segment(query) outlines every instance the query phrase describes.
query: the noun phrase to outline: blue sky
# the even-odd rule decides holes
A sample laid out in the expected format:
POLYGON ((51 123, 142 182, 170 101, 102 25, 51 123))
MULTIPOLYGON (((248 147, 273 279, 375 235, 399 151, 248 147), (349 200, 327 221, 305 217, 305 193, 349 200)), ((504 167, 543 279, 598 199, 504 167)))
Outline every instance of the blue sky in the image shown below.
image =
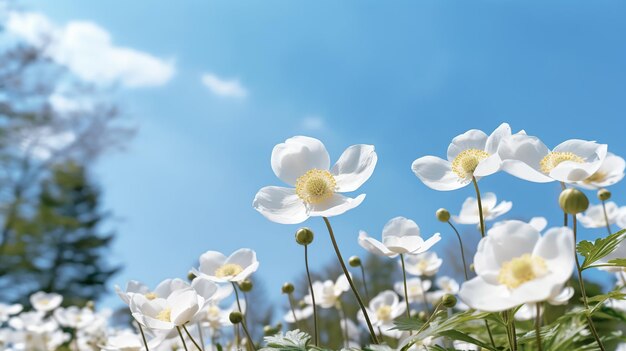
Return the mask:
MULTIPOLYGON (((298 133, 323 139, 334 162, 345 147, 358 143, 375 144, 379 157, 378 169, 362 189, 368 197, 360 207, 332 220, 344 255, 365 254, 356 241, 359 228, 377 237, 388 219, 400 215, 414 219, 427 235, 440 230, 444 238, 437 251, 456 238, 433 215, 440 206, 457 212, 466 196, 474 196, 471 186, 452 192, 438 192, 425 187, 409 170, 413 159, 430 154, 443 157, 452 137, 474 127, 490 132, 502 122, 509 122, 515 131, 523 129, 552 146, 572 137, 607 142, 611 152, 626 156, 623 140, 626 84, 625 3, 610 1, 397 1, 325 1, 307 2, 285 1, 242 2, 216 1, 157 2, 144 0, 85 2, 58 0, 51 2, 26 1, 26 10, 42 12, 59 26, 78 19, 95 23, 109 33, 114 44, 146 52, 175 67, 175 73, 162 85, 137 88, 120 87, 120 101, 140 131, 124 153, 111 155, 101 162, 96 173, 106 192, 106 204, 117 216, 119 233, 110 259, 125 264, 125 270, 113 280, 120 285, 133 278, 154 285, 164 278, 183 276, 206 249, 228 253, 243 246, 256 249, 261 265, 258 275, 277 299, 282 282, 295 279, 303 271, 302 251, 292 239, 297 226, 273 224, 252 209, 251 202, 257 190, 266 185, 280 185, 269 164, 272 146, 298 133), (209 73, 238 85, 235 93, 218 95, 201 82, 202 75, 209 73)), ((507 218, 547 217, 551 225, 559 225, 562 218, 556 203, 559 187, 555 184, 530 184, 502 173, 481 180, 482 191, 492 191, 515 205, 507 218)), ((335 259, 321 218, 305 222, 318 234, 310 252, 314 268, 335 259)), ((617 204, 626 203, 626 182, 612 187, 617 204)), ((115 296, 104 300, 105 305, 118 306, 115 296)), ((594 279, 608 282, 606 274, 597 274, 594 279)), ((466 235, 476 235, 472 228, 462 228, 466 235)), ((581 236, 591 238, 597 232, 585 231, 581 236)))

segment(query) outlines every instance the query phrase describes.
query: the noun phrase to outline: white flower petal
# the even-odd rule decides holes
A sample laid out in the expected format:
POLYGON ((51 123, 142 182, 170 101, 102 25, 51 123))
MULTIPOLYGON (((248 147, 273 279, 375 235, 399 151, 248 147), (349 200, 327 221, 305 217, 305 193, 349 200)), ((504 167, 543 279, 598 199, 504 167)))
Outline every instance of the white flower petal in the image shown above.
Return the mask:
POLYGON ((395 217, 388 221, 385 225, 382 231, 382 236, 383 240, 388 236, 396 236, 400 237, 405 236, 420 236, 420 229, 418 225, 412 220, 408 219, 404 217, 395 217))
POLYGON ((575 245, 573 237, 573 232, 567 227, 550 228, 538 241, 532 253, 544 259, 554 282, 561 284, 565 283, 571 276, 574 266, 574 257, 575 245))
POLYGON ((548 223, 547 222, 546 218, 542 217, 533 217, 528 223, 532 226, 538 231, 540 232, 544 230, 548 223))
POLYGON ((330 166, 330 160, 328 152, 322 142, 314 138, 303 136, 296 136, 286 140, 285 142, 275 146, 272 152, 271 161, 271 167, 277 177, 287 184, 295 186, 296 179, 311 169, 315 169, 328 170, 330 166))
POLYGON ((501 169, 510 174, 522 179, 534 182, 550 182, 554 180, 540 171, 540 161, 551 151, 537 137, 521 134, 517 134, 503 140, 498 149, 498 153, 502 161, 501 169))
POLYGON ((471 129, 464 133, 455 137, 451 142, 448 148, 447 153, 447 157, 448 161, 452 161, 458 154, 465 150, 472 149, 484 150, 486 145, 487 139, 487 135, 483 131, 475 129, 471 129))
POLYGON ((503 285, 499 285, 489 284, 480 277, 476 277, 464 283, 463 283, 459 292, 459 298, 466 304, 472 308, 482 311, 493 312, 503 311, 517 306, 523 303, 522 300, 514 298, 508 289, 503 285))
POLYGON ((321 203, 315 204, 311 204, 309 214, 311 216, 317 216, 330 217, 339 215, 344 213, 351 209, 355 208, 361 204, 365 198, 365 194, 361 194, 355 198, 351 198, 340 194, 335 193, 331 198, 321 203))
POLYGON ((253 207, 264 216, 268 219, 274 222, 284 224, 295 224, 303 222, 309 217, 307 213, 306 207, 301 199, 294 193, 296 189, 272 186, 268 186, 259 190, 254 199, 253 203, 253 207))
POLYGON ((412 169, 415 175, 427 186, 435 190, 444 191, 455 190, 466 186, 472 180, 468 179, 461 179, 452 171, 450 162, 434 156, 425 156, 415 160, 412 165, 412 169))
POLYGON ((369 252, 376 255, 381 256, 393 257, 397 256, 397 254, 389 250, 384 244, 377 240, 368 236, 366 232, 360 230, 358 240, 359 245, 369 252))
POLYGON ((214 275, 216 270, 222 266, 226 261, 227 257, 220 252, 214 251, 207 251, 200 256, 199 261, 200 265, 198 270, 202 273, 208 275, 214 275))
POLYGON ((512 132, 510 127, 508 123, 503 123, 495 129, 487 139, 486 141, 484 150, 490 154, 496 154, 501 141, 511 136, 512 132))
POLYGON ((360 144, 351 146, 344 151, 334 166, 331 171, 335 178, 338 192, 349 192, 357 190, 363 183, 369 179, 373 172, 377 162, 377 155, 373 145, 360 144))

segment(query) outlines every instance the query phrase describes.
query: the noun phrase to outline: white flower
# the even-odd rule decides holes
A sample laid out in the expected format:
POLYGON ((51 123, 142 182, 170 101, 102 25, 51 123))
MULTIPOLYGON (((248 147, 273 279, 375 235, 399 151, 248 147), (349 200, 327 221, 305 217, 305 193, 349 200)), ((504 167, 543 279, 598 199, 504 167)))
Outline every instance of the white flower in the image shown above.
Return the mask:
MULTIPOLYGON (((399 334, 399 330, 388 330, 394 327, 393 321, 398 317, 405 313, 406 309, 406 304, 400 302, 397 294, 390 290, 387 290, 380 293, 371 300, 366 308, 372 324, 373 328, 380 328, 383 334, 395 337, 399 334)), ((362 311, 359 311, 357 317, 362 324, 365 324, 365 320, 362 311)))
POLYGON ((359 245, 371 253, 381 256, 395 257, 399 254, 415 254, 424 252, 429 249, 441 239, 438 232, 425 241, 422 239, 419 226, 412 220, 402 217, 395 217, 388 222, 384 227, 382 233, 382 242, 368 236, 366 232, 360 231, 358 240, 359 245))
POLYGON ((316 139, 303 136, 295 136, 274 147, 271 158, 272 169, 277 177, 290 186, 290 188, 273 186, 264 187, 257 193, 253 202, 254 208, 271 221, 284 224, 291 224, 300 223, 312 216, 320 216, 329 217, 339 215, 358 206, 365 199, 365 193, 353 198, 339 194, 356 191, 372 174, 377 161, 377 156, 374 150, 374 146, 361 144, 351 146, 344 151, 335 165, 330 169, 330 157, 323 143, 316 139))
POLYGON ((532 217, 528 223, 532 226, 538 231, 540 232, 544 230, 545 229, 547 225, 547 221, 545 217, 532 217))
MULTIPOLYGON (((139 351, 144 349, 144 344, 140 335, 133 331, 128 329, 117 331, 108 337, 105 344, 101 346, 102 350, 109 351, 139 351)), ((154 338, 148 341, 148 348, 153 349, 157 347, 162 340, 159 338, 154 338)))
POLYGON ((31 304, 35 310, 44 312, 48 312, 53 310, 60 306, 64 298, 60 295, 55 293, 47 293, 40 291, 35 293, 30 296, 30 300, 31 304))
POLYGON ((247 278, 258 269, 259 263, 257 260, 255 251, 248 249, 239 249, 227 257, 222 253, 215 251, 207 251, 199 257, 200 265, 198 269, 192 268, 192 273, 198 277, 217 282, 241 282, 247 278))
MULTIPOLYGON (((331 308, 336 307, 340 297, 342 294, 350 289, 349 284, 345 275, 340 275, 335 282, 328 280, 323 282, 317 281, 312 283, 312 289, 315 296, 315 304, 323 308, 331 308)), ((304 299, 307 304, 312 304, 312 298, 310 294, 304 297, 304 299)))
POLYGON ((626 167, 626 163, 623 158, 613 154, 614 153, 607 152, 606 157, 598 170, 589 177, 582 181, 577 183, 581 187, 589 189, 597 189, 607 187, 616 183, 623 179, 624 175, 624 171, 626 167))
POLYGON ((206 304, 210 302, 217 289, 216 284, 210 281, 202 279, 194 279, 191 286, 183 287, 170 291, 167 296, 147 296, 143 294, 132 294, 129 306, 133 316, 139 323, 151 329, 164 330, 170 330, 177 326, 193 321, 199 311, 203 309, 206 304))
POLYGON ((245 316, 246 308, 245 300, 241 300, 238 305, 236 301, 231 304, 228 308, 222 309, 216 301, 211 301, 198 313, 197 319, 207 324, 211 328, 215 330, 219 330, 223 327, 232 326, 229 317, 230 313, 235 311, 239 312, 239 306, 241 306, 241 311, 245 316))
POLYGON ((472 181, 472 177, 480 178, 495 173, 500 169, 501 161, 497 151, 501 141, 511 136, 511 128, 507 123, 503 123, 488 136, 482 131, 473 129, 455 137, 449 146, 447 152, 447 160, 432 156, 426 156, 416 159, 412 165, 412 169, 416 176, 426 185, 435 190, 445 191, 458 189, 467 185, 472 181))
MULTIPOLYGON (((607 222, 605 217, 603 208, 602 204, 598 204, 589 206, 587 210, 582 214, 578 214, 577 218, 582 225, 587 228, 601 228, 607 226, 607 222)), ((605 202, 606 209, 606 213, 608 218, 608 225, 615 224, 620 213, 618 206, 612 201, 605 202)))
POLYGON ((132 280, 127 283, 126 290, 122 291, 116 284, 115 288, 117 295, 128 305, 134 293, 143 295, 150 300, 158 297, 165 298, 170 295, 173 291, 190 287, 188 283, 178 278, 167 279, 158 284, 154 290, 150 290, 145 284, 132 280))
POLYGON ((71 306, 63 309, 63 307, 59 308, 54 311, 54 316, 55 318, 61 326, 67 327, 75 329, 80 329, 88 327, 92 323, 94 322, 96 318, 93 312, 90 308, 80 308, 75 306, 71 306))
POLYGON ((574 139, 566 141, 558 145, 551 151, 537 137, 519 134, 503 140, 498 149, 498 153, 502 160, 502 169, 512 175, 528 181, 541 183, 555 181, 567 183, 574 183, 582 181, 588 178, 598 170, 604 161, 607 153, 607 145, 594 142, 574 139))
POLYGON ((543 237, 533 226, 522 221, 510 220, 490 229, 487 236, 480 241, 474 260, 474 265, 477 276, 463 284, 459 293, 460 299, 469 306, 478 310, 490 312, 502 311, 522 304, 546 301, 558 295, 566 281, 570 278, 574 264, 574 245, 573 234, 569 228, 563 227, 549 229, 543 237))
POLYGON ((15 315, 21 312, 23 308, 23 306, 19 304, 15 304, 7 305, 9 304, 0 303, 0 324, 7 321, 8 320, 10 316, 15 315))
MULTIPOLYGON (((489 192, 484 194, 481 199, 483 216, 485 221, 492 220, 510 211, 512 207, 512 203, 508 201, 503 201, 497 204, 497 199, 495 193, 489 192)), ((477 199, 469 196, 464 202, 458 216, 452 216, 454 221, 461 224, 476 224, 480 222, 480 217, 477 199)))
POLYGON ((428 301, 432 303, 436 303, 446 294, 454 295, 458 294, 459 290, 459 285, 457 281, 452 278, 448 276, 442 276, 436 279, 436 285, 439 289, 427 295, 428 301))
POLYGON ((290 324, 296 323, 296 320, 299 321, 304 320, 310 317, 313 313, 313 306, 309 305, 308 305, 301 309, 295 307, 293 311, 291 309, 285 314, 284 319, 287 323, 292 323, 290 324), (294 313, 295 315, 296 319, 295 320, 294 317, 294 313))
POLYGON ((421 254, 413 255, 407 255, 405 258, 406 272, 418 276, 431 276, 436 274, 441 266, 443 262, 437 255, 435 252, 426 252, 421 254))
MULTIPOLYGON (((429 290, 432 284, 430 280, 422 280, 419 278, 408 278, 407 281, 407 289, 408 299, 409 303, 422 302, 425 292, 429 290)), ((405 298, 404 293, 404 285, 403 281, 394 283, 394 290, 401 296, 405 298)))

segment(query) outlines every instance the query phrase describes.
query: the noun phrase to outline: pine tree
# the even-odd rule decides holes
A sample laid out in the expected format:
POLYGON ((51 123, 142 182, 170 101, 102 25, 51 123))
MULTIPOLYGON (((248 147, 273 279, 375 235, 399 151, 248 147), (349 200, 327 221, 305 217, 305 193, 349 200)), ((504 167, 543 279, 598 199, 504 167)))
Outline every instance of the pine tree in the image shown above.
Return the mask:
POLYGON ((22 213, 14 221, 14 235, 7 244, 0 268, 0 301, 17 301, 25 303, 31 293, 41 290, 49 292, 57 292, 65 297, 64 304, 84 305, 88 300, 95 300, 105 292, 105 284, 120 268, 110 266, 107 262, 108 249, 115 234, 104 231, 103 226, 109 215, 101 210, 100 190, 89 181, 86 169, 71 161, 53 167, 50 176, 42 181, 37 199, 37 204, 30 215, 22 213))

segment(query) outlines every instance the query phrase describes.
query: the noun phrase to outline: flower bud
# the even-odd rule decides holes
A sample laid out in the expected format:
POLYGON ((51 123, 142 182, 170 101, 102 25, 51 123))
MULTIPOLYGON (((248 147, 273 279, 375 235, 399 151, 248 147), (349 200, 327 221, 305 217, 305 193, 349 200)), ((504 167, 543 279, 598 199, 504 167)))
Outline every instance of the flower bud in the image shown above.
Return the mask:
POLYGON ((455 306, 457 302, 457 298, 453 295, 449 294, 445 294, 442 298, 441 302, 443 306, 447 308, 451 308, 455 306))
POLYGON ((308 306, 309 305, 305 302, 307 301, 302 300, 300 301, 299 301, 298 305, 300 309, 302 309, 308 306))
POLYGON ((246 279, 240 282, 239 281, 239 286, 240 290, 244 292, 248 292, 252 290, 253 286, 252 280, 246 279))
POLYGON ((449 221, 450 217, 450 213, 445 208, 441 208, 436 211, 436 216, 439 221, 444 222, 444 223, 449 221))
POLYGON ((605 189, 601 189, 597 191, 597 196, 599 200, 604 201, 609 200, 611 197, 611 192, 605 189))
POLYGON ((269 325, 265 325, 263 329, 265 337, 266 336, 271 336, 276 334, 276 332, 275 328, 269 325))
POLYGON ((90 300, 86 302, 86 306, 85 307, 93 311, 95 311, 95 305, 94 301, 90 300))
POLYGON ((470 270, 474 272, 475 270, 475 268, 474 263, 471 263, 469 267, 470 270))
POLYGON ((418 319, 425 322, 428 318, 428 314, 424 311, 420 311, 418 314, 418 319))
POLYGON ((187 278, 189 281, 193 281, 196 277, 196 275, 192 272, 191 271, 187 274, 187 278))
POLYGON ((559 204, 563 211, 566 213, 573 215, 583 212, 587 209, 589 205, 589 201, 585 194, 579 190, 574 188, 569 188, 562 191, 559 197, 559 204))
POLYGON ((288 283, 284 283, 282 287, 282 293, 285 294, 290 294, 294 292, 294 288, 293 284, 286 282, 288 283))
POLYGON ((232 324, 238 324, 242 322, 243 318, 243 317, 241 313, 237 311, 234 311, 229 314, 229 319, 232 324))
POLYGON ((359 257, 357 256, 351 256, 349 259, 349 265, 352 267, 357 267, 361 266, 361 261, 359 257))
POLYGON ((299 229, 298 229, 295 235, 296 241, 298 244, 303 245, 307 245, 311 244, 314 238, 314 235, 312 230, 308 228, 304 227, 299 229))

